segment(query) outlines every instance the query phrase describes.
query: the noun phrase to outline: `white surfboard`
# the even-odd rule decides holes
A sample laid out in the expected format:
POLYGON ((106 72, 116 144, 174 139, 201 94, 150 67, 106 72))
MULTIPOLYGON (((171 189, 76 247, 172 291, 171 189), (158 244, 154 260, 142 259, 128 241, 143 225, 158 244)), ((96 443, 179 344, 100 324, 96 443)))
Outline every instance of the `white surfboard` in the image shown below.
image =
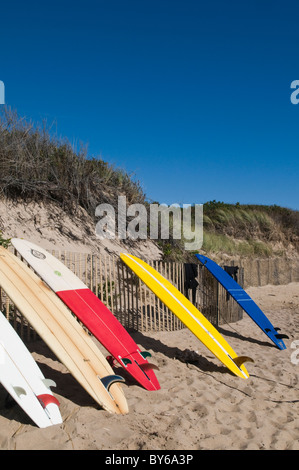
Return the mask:
POLYGON ((27 414, 38 427, 43 428, 62 423, 62 418, 59 409, 59 402, 53 395, 50 386, 56 386, 55 382, 45 378, 33 357, 21 339, 2 313, 0 311, 0 381, 3 386, 11 396, 27 414))

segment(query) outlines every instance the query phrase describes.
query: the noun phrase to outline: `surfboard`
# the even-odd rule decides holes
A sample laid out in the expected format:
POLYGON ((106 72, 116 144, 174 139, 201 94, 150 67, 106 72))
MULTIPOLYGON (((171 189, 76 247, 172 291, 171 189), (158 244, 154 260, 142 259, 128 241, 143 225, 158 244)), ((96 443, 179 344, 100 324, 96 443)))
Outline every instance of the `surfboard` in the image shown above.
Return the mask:
POLYGON ((104 304, 71 270, 55 257, 44 249, 26 240, 13 238, 11 243, 23 258, 71 310, 110 354, 108 358, 112 365, 118 363, 140 384, 146 389, 153 391, 161 388, 153 369, 159 369, 156 365, 149 363, 147 358, 151 356, 149 352, 141 350, 130 335, 108 308, 104 304))
POLYGON ((93 340, 74 317, 70 311, 48 286, 28 267, 16 256, 0 245, 0 285, 19 311, 28 321, 38 334, 74 377, 103 409, 112 413, 123 414, 128 412, 127 402, 119 382, 124 382, 123 377, 117 376, 93 340))
POLYGON ((9 394, 18 404, 39 428, 43 428, 62 423, 62 418, 59 409, 59 401, 54 397, 50 387, 56 385, 54 381, 45 378, 33 357, 19 336, 4 315, 0 311, 0 382, 9 394))
POLYGON ((234 279, 215 262, 204 255, 197 254, 195 255, 198 259, 205 267, 220 283, 234 299, 276 346, 281 350, 286 349, 285 343, 283 342, 283 338, 288 338, 287 335, 278 333, 279 328, 275 328, 267 317, 254 301, 234 279))
POLYGON ((132 255, 126 254, 121 254, 120 257, 135 273, 155 294, 187 327, 228 369, 236 375, 242 378, 247 379, 249 375, 243 363, 247 361, 253 362, 252 359, 246 356, 238 356, 222 336, 216 329, 192 303, 173 285, 152 267, 142 260, 132 255))

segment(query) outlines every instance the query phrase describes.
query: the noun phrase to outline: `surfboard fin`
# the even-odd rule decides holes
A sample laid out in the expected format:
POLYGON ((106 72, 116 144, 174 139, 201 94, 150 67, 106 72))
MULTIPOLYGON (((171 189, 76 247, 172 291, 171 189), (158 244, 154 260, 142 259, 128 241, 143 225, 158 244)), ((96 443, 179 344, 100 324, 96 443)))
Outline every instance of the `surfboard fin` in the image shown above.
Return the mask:
POLYGON ((107 390, 108 392, 112 384, 117 383, 125 383, 125 379, 123 377, 116 375, 111 375, 100 378, 100 380, 107 390))
POLYGON ((154 369, 159 370, 159 367, 157 365, 150 363, 145 363, 141 364, 138 364, 140 368, 144 371, 146 371, 154 369))
POLYGON ((238 367, 241 367, 242 364, 246 362, 250 362, 254 363, 254 360, 251 358, 247 356, 240 356, 233 359, 233 360, 238 367))
POLYGON ((42 394, 37 396, 38 399, 43 408, 46 408, 47 405, 52 403, 55 404, 59 407, 60 405, 59 401, 52 395, 50 394, 42 394))
POLYGON ((284 339, 282 338, 290 339, 288 338, 290 337, 285 334, 277 334, 274 336, 278 339, 284 339))
POLYGON ((132 361, 130 359, 126 358, 121 358, 121 360, 126 367, 128 364, 132 364, 132 361))
MULTIPOLYGON (((284 338, 289 339, 289 337, 285 334, 278 333, 274 335, 276 339, 282 339, 284 338)), ((280 329, 282 328, 277 327, 273 329, 277 332, 282 330, 280 329)), ((266 334, 267 333, 271 332, 271 329, 267 328, 265 330, 266 334)))
POLYGON ((146 351, 142 351, 144 352, 140 352, 141 356, 145 359, 148 357, 151 357, 152 356, 150 352, 146 351))
POLYGON ((43 379, 42 380, 42 381, 47 388, 54 387, 56 387, 57 386, 55 382, 53 380, 49 379, 45 379, 47 378, 43 379))
MULTIPOLYGON (((106 359, 112 368, 113 367, 118 365, 117 360, 111 355, 110 355, 106 357, 106 359)), ((125 367, 129 364, 132 364, 132 362, 131 360, 127 358, 122 358, 120 355, 119 358, 121 362, 122 362, 125 367)))
POLYGON ((18 397, 20 397, 22 395, 27 395, 27 393, 24 388, 18 386, 14 386, 13 388, 18 397))

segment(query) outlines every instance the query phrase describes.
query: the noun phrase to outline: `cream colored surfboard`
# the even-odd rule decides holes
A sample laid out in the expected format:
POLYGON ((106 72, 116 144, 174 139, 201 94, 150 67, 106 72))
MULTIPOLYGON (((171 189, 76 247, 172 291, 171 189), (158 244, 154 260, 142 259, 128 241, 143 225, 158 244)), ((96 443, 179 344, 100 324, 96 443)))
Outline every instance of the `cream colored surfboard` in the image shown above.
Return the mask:
POLYGON ((92 339, 79 324, 68 309, 50 288, 28 267, 18 258, 7 250, 0 246, 0 285, 15 305, 58 358, 75 378, 94 399, 99 404, 106 410, 112 413, 124 414, 128 412, 127 402, 121 386, 118 382, 122 382, 123 378, 115 375, 110 365, 92 339))

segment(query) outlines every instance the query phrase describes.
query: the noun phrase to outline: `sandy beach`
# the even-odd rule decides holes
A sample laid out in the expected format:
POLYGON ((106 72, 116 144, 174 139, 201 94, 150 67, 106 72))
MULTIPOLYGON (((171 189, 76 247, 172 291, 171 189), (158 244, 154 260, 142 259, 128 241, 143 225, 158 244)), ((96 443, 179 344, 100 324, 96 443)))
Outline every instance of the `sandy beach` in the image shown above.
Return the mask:
MULTIPOLYGON (((247 291, 268 316, 273 325, 289 336, 285 341, 287 349, 283 351, 278 350, 245 313, 243 319, 236 323, 223 325, 218 329, 239 355, 249 355, 256 362, 246 364, 250 377, 246 380, 234 376, 186 329, 173 332, 148 332, 131 334, 139 345, 152 353, 152 361, 160 367, 157 374, 162 389, 154 393, 144 390, 129 378, 123 387, 129 404, 129 414, 124 416, 112 415, 99 408, 41 340, 31 342, 28 346, 45 376, 54 380, 58 387, 53 390, 60 402, 63 424, 44 429, 37 428, 17 405, 7 409, 4 405, 6 391, 0 388, 0 450, 42 450, 201 450, 242 450, 257 449, 274 450, 299 449, 299 345, 294 345, 294 341, 299 340, 299 282, 281 286, 250 287, 247 291)), ((104 347, 98 346, 105 353, 104 347)))

